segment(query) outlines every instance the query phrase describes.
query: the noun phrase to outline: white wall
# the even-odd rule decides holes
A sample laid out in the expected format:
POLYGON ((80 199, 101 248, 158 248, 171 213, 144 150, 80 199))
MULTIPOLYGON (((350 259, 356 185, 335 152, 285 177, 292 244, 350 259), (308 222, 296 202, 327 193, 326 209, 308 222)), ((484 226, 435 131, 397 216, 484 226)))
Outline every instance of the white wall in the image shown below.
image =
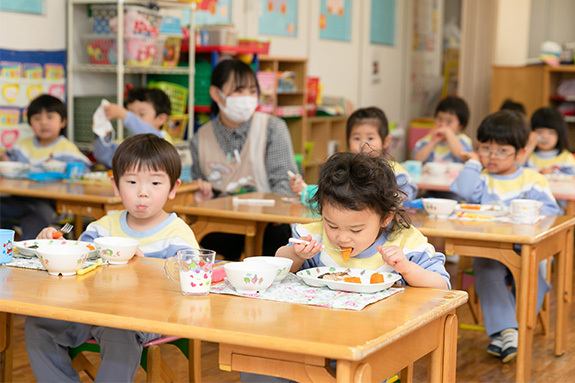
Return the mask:
POLYGON ((22 13, 4 12, 0 12, 0 48, 18 50, 61 50, 66 49, 66 0, 46 0, 46 15, 35 15, 22 13))

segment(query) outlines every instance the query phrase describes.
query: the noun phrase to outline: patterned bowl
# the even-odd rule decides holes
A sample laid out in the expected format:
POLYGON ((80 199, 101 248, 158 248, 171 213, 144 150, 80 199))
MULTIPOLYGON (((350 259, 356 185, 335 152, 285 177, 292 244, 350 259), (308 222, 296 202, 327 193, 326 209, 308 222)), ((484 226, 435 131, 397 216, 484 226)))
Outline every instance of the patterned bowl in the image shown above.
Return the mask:
POLYGON ((84 246, 78 246, 70 244, 62 244, 64 245, 46 246, 39 245, 36 251, 39 259, 42 264, 48 271, 49 275, 57 275, 61 274, 63 276, 75 275, 77 270, 82 267, 90 251, 90 249, 84 246))
POLYGON ((100 237, 95 239, 94 240, 94 244, 98 253, 101 256, 103 260, 111 264, 125 264, 134 256, 139 245, 139 241, 131 238, 119 237, 100 237))
POLYGON ((273 283, 278 271, 278 266, 269 263, 259 262, 235 262, 223 265, 227 279, 236 290, 239 293, 245 294, 262 293, 273 283))
POLYGON ((423 204, 426 211, 429 215, 445 218, 452 214, 458 202, 457 200, 437 198, 423 198, 423 204))
POLYGON ((277 266, 278 268, 277 274, 274 280, 274 283, 280 283, 287 275, 290 271, 293 262, 294 261, 288 258, 269 256, 257 256, 253 257, 249 257, 243 260, 244 262, 253 263, 267 263, 272 264, 277 266))

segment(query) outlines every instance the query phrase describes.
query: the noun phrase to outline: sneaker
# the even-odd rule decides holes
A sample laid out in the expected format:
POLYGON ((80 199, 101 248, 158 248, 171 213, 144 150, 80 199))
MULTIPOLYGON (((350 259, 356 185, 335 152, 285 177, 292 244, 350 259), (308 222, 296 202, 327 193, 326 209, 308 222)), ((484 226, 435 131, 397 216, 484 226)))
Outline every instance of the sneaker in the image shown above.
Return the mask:
POLYGON ((505 330, 501 332, 501 336, 503 341, 503 344, 501 348, 501 353, 500 358, 502 363, 506 363, 510 361, 515 358, 517 354, 518 338, 518 334, 517 329, 510 328, 505 330))
POLYGON ((487 353, 496 357, 500 357, 501 355, 501 351, 503 344, 503 336, 499 335, 495 337, 486 349, 487 353))

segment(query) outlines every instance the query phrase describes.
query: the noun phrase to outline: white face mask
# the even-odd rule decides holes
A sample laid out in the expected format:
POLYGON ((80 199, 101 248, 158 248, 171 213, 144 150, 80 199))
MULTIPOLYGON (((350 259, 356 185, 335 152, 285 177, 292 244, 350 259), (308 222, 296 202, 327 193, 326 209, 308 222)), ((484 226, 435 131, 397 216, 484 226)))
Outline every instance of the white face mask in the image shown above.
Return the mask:
POLYGON ((219 101, 217 104, 221 112, 230 120, 235 123, 242 123, 250 119, 258 105, 258 99, 254 96, 250 96, 226 97, 221 90, 217 89, 220 95, 226 102, 225 108, 219 101))

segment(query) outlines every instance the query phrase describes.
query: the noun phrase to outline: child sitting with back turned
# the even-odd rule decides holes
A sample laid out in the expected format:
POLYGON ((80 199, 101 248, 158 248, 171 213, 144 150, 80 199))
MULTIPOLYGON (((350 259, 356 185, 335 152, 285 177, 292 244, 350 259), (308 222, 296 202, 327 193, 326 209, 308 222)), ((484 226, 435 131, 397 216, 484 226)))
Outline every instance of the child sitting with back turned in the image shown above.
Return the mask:
POLYGON ((462 163, 461 153, 472 151, 472 142, 470 138, 462 132, 469 120, 469 110, 465 101, 459 97, 449 96, 442 100, 438 105, 435 112, 435 116, 436 124, 429 134, 417 141, 413 150, 412 156, 415 160, 425 162, 455 162, 462 163))
POLYGON ((385 161, 360 153, 336 153, 327 160, 320 170, 318 185, 318 189, 311 202, 316 205, 322 220, 318 222, 304 225, 298 224, 293 227, 293 236, 311 242, 307 244, 292 244, 279 248, 275 256, 293 259, 292 272, 313 267, 324 266, 357 268, 399 273, 404 283, 413 286, 441 288, 445 289, 450 287, 449 276, 444 267, 445 258, 443 254, 436 252, 434 248, 418 230, 410 225, 408 216, 402 206, 403 200, 392 169, 385 161), (341 252, 328 248, 351 248, 350 259, 344 259, 341 252))
MULTIPOLYGON (((92 242, 96 237, 111 236, 136 238, 140 243, 139 254, 147 257, 164 258, 175 256, 178 250, 199 247, 192 231, 175 213, 169 214, 162 209, 166 201, 174 198, 180 182, 181 162, 176 149, 168 142, 152 134, 130 136, 118 148, 113 159, 113 185, 116 195, 120 196, 126 209, 106 216, 90 224, 79 240, 92 242)), ((31 366, 38 381, 62 382, 79 381, 78 373, 73 368, 68 352, 68 348, 77 347, 93 337, 100 345, 102 361, 95 381, 110 382, 132 382, 140 361, 143 344, 161 335, 36 317, 27 317, 25 327, 26 345, 31 366)), ((45 228, 37 238, 51 239, 55 228, 45 228)))
MULTIPOLYGON (((503 204, 509 206, 513 199, 521 198, 537 200, 543 203, 540 213, 547 215, 559 215, 560 210, 544 176, 532 170, 520 167, 516 163, 517 157, 523 155, 528 137, 528 132, 524 118, 518 112, 504 110, 489 115, 480 124, 477 134, 479 144, 477 152, 464 153, 461 157, 467 160, 463 169, 451 185, 450 189, 461 196, 467 203, 492 204, 503 204)), ((511 275, 510 271, 500 262, 485 258, 474 258, 473 265, 475 280, 475 288, 479 297, 487 335, 493 339, 486 352, 498 357, 505 363, 513 359, 517 352, 517 325, 514 293, 507 287, 507 282, 511 275)), ((539 312, 545 295, 551 289, 545 278, 545 260, 539 266, 537 308, 539 312)))
POLYGON ((575 159, 572 153, 568 150, 567 127, 563 115, 556 109, 549 107, 544 107, 535 111, 531 118, 531 127, 532 131, 529 137, 523 161, 519 160, 519 164, 525 162, 525 166, 544 174, 566 174, 575 175, 575 159))
MULTIPOLYGON (((164 92, 158 89, 142 88, 133 88, 128 91, 127 97, 124 101, 124 107, 116 104, 110 104, 105 107, 106 118, 109 120, 116 119, 121 119, 125 127, 127 128, 131 135, 151 133, 172 143, 172 138, 166 131, 162 130, 163 125, 166 123, 171 112, 171 105, 170 100, 164 92)), ((110 168, 112 165, 112 158, 120 143, 107 141, 97 136, 94 142, 94 155, 98 162, 103 164, 110 168)))
MULTIPOLYGON (((77 146, 61 134, 67 123, 67 114, 66 105, 59 99, 47 94, 43 94, 34 99, 30 104, 27 110, 28 121, 34 133, 33 137, 23 139, 18 141, 11 151, 7 153, 0 151, 0 161, 15 161, 29 164, 32 171, 44 171, 43 165, 49 161, 66 163, 73 162, 79 162, 85 164, 85 170, 89 170, 91 162, 85 155, 81 153, 77 146)), ((52 200, 37 198, 10 196, 1 196, 0 201, 0 219, 3 227, 7 225, 7 220, 18 220, 22 230, 22 239, 34 239, 42 229, 51 224, 55 214, 54 204, 52 200)))
MULTIPOLYGON (((384 112, 380 109, 376 107, 368 107, 356 110, 348 117, 346 132, 348 148, 350 152, 355 153, 362 152, 375 157, 383 157, 387 156, 387 151, 392 138, 389 134, 388 121, 384 112)), ((398 163, 392 160, 388 160, 395 174, 397 182, 401 190, 405 195, 405 200, 412 200, 416 198, 418 189, 407 171, 398 163)), ((294 193, 300 193, 303 189, 303 181, 301 175, 296 175, 290 179, 290 184, 294 193)))

